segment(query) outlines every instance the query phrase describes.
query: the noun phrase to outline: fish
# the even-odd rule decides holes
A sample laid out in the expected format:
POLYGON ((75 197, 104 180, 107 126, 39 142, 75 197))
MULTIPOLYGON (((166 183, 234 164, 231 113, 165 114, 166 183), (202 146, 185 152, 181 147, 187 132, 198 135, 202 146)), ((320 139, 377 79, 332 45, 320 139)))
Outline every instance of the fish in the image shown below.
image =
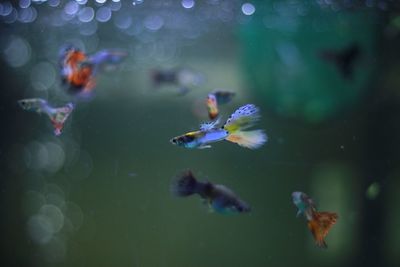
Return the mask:
POLYGON ((206 123, 202 123, 200 126, 200 130, 187 133, 170 139, 170 143, 181 147, 190 148, 199 148, 197 149, 211 148, 210 144, 216 142, 224 140, 240 145, 240 146, 252 149, 257 149, 267 142, 267 136, 263 130, 259 130, 243 131, 246 129, 253 126, 260 118, 259 112, 259 108, 252 104, 248 104, 238 108, 228 119, 222 127, 216 127, 219 123, 219 119, 206 123))
POLYGON ((338 214, 333 212, 318 212, 314 202, 309 196, 302 192, 292 192, 292 200, 295 205, 298 209, 297 216, 304 215, 307 221, 307 225, 314 238, 317 247, 326 249, 327 245, 325 241, 325 238, 329 232, 332 226, 336 223, 338 218, 338 214))
POLYGON ((218 117, 219 113, 219 105, 224 104, 225 104, 231 101, 235 95, 235 93, 233 92, 227 91, 217 90, 213 92, 209 94, 208 94, 206 102, 208 113, 210 119, 213 120, 218 117))
POLYGON ((74 104, 71 102, 61 107, 56 108, 49 105, 47 101, 43 99, 39 98, 31 98, 29 99, 23 99, 18 101, 19 106, 24 110, 29 111, 35 112, 40 114, 43 113, 49 117, 54 129, 54 134, 57 136, 61 135, 66 121, 72 112, 74 108, 74 104))
POLYGON ((204 76, 200 73, 195 71, 188 68, 175 68, 167 70, 157 69, 153 69, 151 72, 151 77, 154 87, 157 88, 162 85, 172 85, 177 87, 179 95, 185 95, 189 92, 191 87, 196 86, 201 86, 204 82, 204 76))
POLYGON ((251 207, 237 196, 233 191, 224 185, 215 184, 207 181, 205 182, 198 181, 193 174, 191 170, 186 170, 178 175, 172 180, 170 188, 172 195, 179 197, 187 197, 195 194, 199 195, 204 202, 208 205, 211 210, 221 214, 225 214, 246 213, 251 211, 251 207))
POLYGON ((88 55, 74 46, 69 45, 62 48, 60 58, 61 80, 67 92, 81 98, 90 98, 93 94, 93 90, 96 85, 96 81, 95 77, 99 71, 107 66, 119 64, 127 55, 127 52, 116 50, 102 50, 92 55, 88 55))
POLYGON ((337 69, 345 80, 352 80, 354 75, 354 68, 356 61, 360 58, 361 54, 361 49, 359 45, 354 43, 340 50, 324 50, 319 54, 322 59, 336 66, 337 69))

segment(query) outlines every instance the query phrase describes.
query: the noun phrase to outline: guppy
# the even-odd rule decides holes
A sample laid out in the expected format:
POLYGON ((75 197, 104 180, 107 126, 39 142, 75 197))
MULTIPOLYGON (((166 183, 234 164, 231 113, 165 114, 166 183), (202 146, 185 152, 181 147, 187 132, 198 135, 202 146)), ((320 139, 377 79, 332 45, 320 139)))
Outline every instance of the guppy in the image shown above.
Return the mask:
POLYGON ((61 135, 65 122, 71 113, 73 111, 74 107, 73 103, 69 103, 62 107, 56 108, 52 107, 48 104, 46 100, 39 98, 32 98, 30 99, 23 99, 18 101, 18 103, 22 109, 39 113, 44 113, 48 115, 52 124, 54 128, 54 134, 57 136, 61 135))
POLYGON ((173 195, 181 197, 185 197, 197 194, 209 205, 210 209, 218 213, 225 214, 239 213, 243 213, 250 212, 251 209, 249 205, 238 197, 235 193, 224 185, 214 184, 210 182, 201 182, 196 179, 191 171, 187 170, 179 175, 172 181, 171 186, 171 191, 173 195))
POLYGON ((217 127, 219 120, 213 122, 201 124, 199 131, 190 132, 183 135, 172 138, 170 142, 175 145, 187 148, 197 148, 202 149, 211 147, 210 143, 226 140, 251 149, 255 149, 261 147, 267 140, 267 135, 261 130, 243 131, 253 125, 260 119, 259 110, 254 104, 248 104, 237 109, 230 117, 222 127, 217 127))
POLYGON ((219 105, 229 103, 235 95, 235 93, 233 92, 222 90, 216 90, 208 94, 206 102, 208 113, 210 119, 213 120, 218 117, 219 113, 219 105))
POLYGON ((181 96, 187 94, 192 86, 198 86, 204 83, 204 76, 200 73, 188 68, 179 67, 181 68, 168 69, 170 70, 155 69, 151 71, 151 77, 154 87, 159 87, 160 85, 167 84, 173 85, 178 87, 178 91, 181 96))
POLYGON ((292 200, 295 205, 299 209, 297 215, 304 215, 307 221, 307 225, 313 236, 317 246, 321 248, 327 248, 327 245, 324 239, 327 235, 332 226, 336 223, 338 217, 337 213, 329 212, 318 212, 312 199, 302 192, 292 192, 292 200))
POLYGON ((92 92, 96 84, 95 77, 99 69, 111 64, 115 65, 121 62, 123 58, 127 56, 126 52, 115 50, 102 50, 91 56, 87 55, 74 46, 69 45, 61 48, 60 59, 60 65, 62 82, 66 87, 66 91, 81 98, 88 98, 92 96, 92 92))

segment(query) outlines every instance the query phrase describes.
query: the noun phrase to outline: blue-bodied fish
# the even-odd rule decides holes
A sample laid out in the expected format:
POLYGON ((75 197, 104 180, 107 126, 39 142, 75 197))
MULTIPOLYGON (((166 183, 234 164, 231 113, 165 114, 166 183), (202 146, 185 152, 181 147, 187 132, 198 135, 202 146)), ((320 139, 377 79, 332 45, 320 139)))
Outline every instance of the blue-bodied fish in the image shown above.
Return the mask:
POLYGON ((54 134, 57 136, 61 135, 65 122, 73 110, 74 106, 71 102, 62 107, 56 108, 52 107, 48 104, 46 100, 38 98, 33 98, 29 99, 24 99, 17 101, 21 108, 28 111, 32 111, 40 114, 43 113, 47 114, 54 128, 54 134))
POLYGON ((304 215, 307 221, 307 225, 313 236, 315 240, 317 246, 321 248, 327 248, 327 244, 324 240, 332 226, 336 223, 338 217, 337 213, 329 212, 319 212, 317 211, 313 200, 304 193, 302 192, 292 192, 292 198, 293 202, 298 209, 297 216, 304 215))
POLYGON ((196 179, 193 174, 190 170, 184 172, 179 175, 172 181, 171 186, 171 191, 173 195, 181 197, 185 197, 197 194, 206 202, 213 211, 224 214, 237 213, 243 213, 250 212, 251 209, 249 205, 242 200, 230 189, 223 185, 214 184, 209 182, 201 182, 196 179))
POLYGON ((253 149, 261 147, 267 140, 267 135, 261 130, 243 131, 253 125, 260 119, 259 110, 254 104, 248 104, 237 109, 230 117, 222 127, 217 127, 219 120, 208 123, 203 123, 198 131, 190 132, 180 136, 175 137, 170 140, 172 144, 188 148, 210 148, 212 143, 224 140, 235 143, 241 146, 253 149))

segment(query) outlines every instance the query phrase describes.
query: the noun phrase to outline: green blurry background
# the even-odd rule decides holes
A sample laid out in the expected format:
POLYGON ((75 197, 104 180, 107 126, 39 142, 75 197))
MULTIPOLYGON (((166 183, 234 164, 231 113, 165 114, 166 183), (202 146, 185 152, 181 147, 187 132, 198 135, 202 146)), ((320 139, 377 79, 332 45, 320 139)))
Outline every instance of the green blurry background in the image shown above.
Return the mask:
MULTIPOLYGON (((400 263, 399 126, 399 55, 399 10, 394 1, 252 1, 255 13, 246 17, 242 1, 196 1, 192 8, 183 8, 189 1, 136 1, 138 6, 125 2, 108 22, 96 22, 96 30, 90 34, 81 30, 91 24, 71 18, 61 25, 51 24, 48 19, 65 12, 68 0, 54 7, 47 3, 34 3, 38 16, 34 22, 10 21, 7 14, 0 25, 1 79, 0 183, 2 254, 0 266, 253 266, 396 266, 400 263), (118 70, 99 75, 95 99, 78 104, 61 137, 54 137, 47 117, 21 111, 15 102, 21 98, 42 97, 59 106, 70 99, 63 93, 58 76, 58 50, 64 43, 73 43, 92 53, 103 48, 119 48, 129 50, 129 56, 118 70), (222 107, 224 119, 240 105, 253 102, 261 108, 262 118, 258 126, 266 131, 270 141, 260 149, 252 151, 226 142, 216 143, 212 149, 189 150, 173 146, 167 141, 172 137, 197 128, 199 123, 207 119, 204 98, 214 88, 225 88, 237 92, 234 102, 222 107), (252 206, 252 213, 229 216, 210 213, 197 197, 178 199, 171 196, 169 186, 171 179, 182 170, 191 168, 199 178, 226 185, 252 206), (328 250, 316 248, 303 218, 296 218, 296 209, 290 200, 292 191, 304 191, 314 199, 319 209, 338 212, 340 218, 327 237, 328 250), (194 88, 186 96, 178 96, 172 85, 153 90, 148 70, 177 66, 189 67, 206 75, 206 85, 194 88), (318 57, 319 51, 326 49, 338 50, 356 42, 363 51, 355 63, 353 80, 344 80, 334 65, 318 57), (134 20, 129 27, 115 30, 117 18, 123 11, 134 20), (28 60, 17 65, 19 52, 11 53, 22 41, 22 50, 29 54, 28 60), (162 17, 162 27, 157 29, 151 22, 162 17)), ((104 5, 89 2, 85 5, 98 10, 104 5)), ((13 3, 18 10, 18 0, 13 3)))

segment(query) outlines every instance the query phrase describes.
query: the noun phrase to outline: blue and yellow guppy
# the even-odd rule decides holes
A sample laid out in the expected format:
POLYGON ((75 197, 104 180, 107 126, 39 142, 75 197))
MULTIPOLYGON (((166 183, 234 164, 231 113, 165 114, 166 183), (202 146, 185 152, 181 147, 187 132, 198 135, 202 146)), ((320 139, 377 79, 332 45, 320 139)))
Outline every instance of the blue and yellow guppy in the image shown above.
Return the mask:
POLYGON ((172 144, 188 148, 197 148, 202 149, 211 147, 210 143, 226 140, 251 149, 255 149, 261 147, 267 140, 267 135, 261 130, 243 131, 246 129, 251 127, 260 119, 259 110, 254 104, 248 104, 239 108, 233 113, 222 127, 217 127, 219 120, 212 122, 200 124, 200 130, 187 133, 183 135, 175 137, 170 140, 172 144))
POLYGON ((205 182, 201 182, 196 179, 191 171, 187 170, 180 174, 172 181, 171 186, 171 191, 173 195, 180 197, 185 197, 193 195, 198 194, 210 208, 210 210, 223 214, 245 213, 250 212, 251 209, 249 205, 238 197, 235 193, 224 185, 216 184, 207 181, 205 182))

